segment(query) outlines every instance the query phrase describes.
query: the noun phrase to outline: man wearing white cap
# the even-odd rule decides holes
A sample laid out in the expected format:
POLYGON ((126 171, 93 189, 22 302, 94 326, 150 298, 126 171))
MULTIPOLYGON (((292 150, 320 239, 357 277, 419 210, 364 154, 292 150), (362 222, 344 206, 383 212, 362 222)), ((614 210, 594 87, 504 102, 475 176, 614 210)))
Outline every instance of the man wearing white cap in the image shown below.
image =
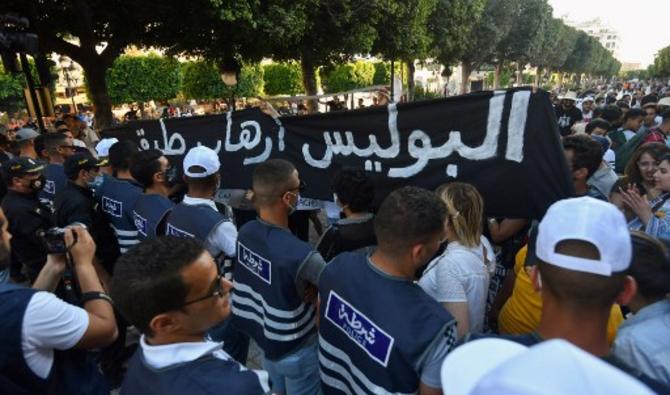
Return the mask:
POLYGON ((583 117, 583 122, 586 123, 590 122, 593 117, 593 108, 594 98, 590 96, 584 98, 581 104, 581 109, 583 117))
POLYGON ((38 155, 36 151, 34 146, 34 142, 35 138, 39 136, 39 133, 32 129, 28 128, 20 128, 16 133, 15 139, 15 143, 18 149, 20 157, 25 157, 30 158, 35 160, 38 159, 38 155))
POLYGON ((113 175, 113 171, 109 162, 109 150, 114 144, 118 142, 118 138, 104 138, 98 142, 98 143, 95 147, 95 151, 98 158, 102 160, 104 164, 100 168, 101 173, 104 177, 113 175))
POLYGON ((654 393, 641 383, 618 369, 598 359, 563 340, 551 340, 528 348, 517 343, 501 339, 483 339, 468 343, 449 354, 442 365, 441 379, 444 393, 450 395, 479 395, 486 394, 509 395, 567 395, 645 395, 654 393))
POLYGON ((559 96, 560 104, 555 109, 556 116, 561 136, 565 136, 571 134, 571 127, 577 122, 583 119, 582 111, 575 106, 577 96, 575 92, 569 91, 563 96, 559 96))
POLYGON ((550 207, 539 225, 535 246, 536 265, 532 267, 530 277, 535 289, 542 294, 542 311, 540 322, 535 332, 506 338, 528 346, 550 339, 563 339, 627 372, 654 389, 664 389, 664 385, 644 375, 609 355, 610 349, 607 338, 607 326, 611 308, 614 303, 626 305, 636 293, 635 282, 627 273, 632 257, 632 243, 624 215, 612 204, 588 197, 559 200, 550 207))

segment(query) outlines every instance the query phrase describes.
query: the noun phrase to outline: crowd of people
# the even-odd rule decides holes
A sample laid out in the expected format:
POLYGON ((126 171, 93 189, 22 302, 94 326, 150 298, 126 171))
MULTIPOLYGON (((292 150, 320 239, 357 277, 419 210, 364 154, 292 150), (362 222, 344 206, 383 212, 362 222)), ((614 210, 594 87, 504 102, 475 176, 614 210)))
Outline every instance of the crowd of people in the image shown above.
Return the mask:
POLYGON ((448 394, 628 394, 670 394, 670 88, 654 82, 634 86, 597 87, 587 92, 564 92, 555 97, 556 120, 575 196, 555 202, 541 219, 486 217, 486 203, 474 185, 453 181, 432 191, 407 185, 392 192, 374 208, 375 185, 363 170, 344 168, 331 179, 335 212, 328 213, 328 228, 321 229, 319 215, 298 206, 306 184, 294 164, 282 159, 269 159, 254 168, 250 189, 230 198, 228 206, 215 199, 224 173, 218 154, 203 145, 190 149, 179 166, 156 149, 140 150, 132 140, 102 139, 79 118, 67 115, 46 135, 29 128, 5 129, 0 135, 0 170, 3 185, 0 218, 0 393, 108 394, 118 387, 121 394, 370 394, 393 393, 448 394), (249 348, 262 350, 261 367, 251 363, 249 348), (310 220, 320 238, 310 241, 310 220))

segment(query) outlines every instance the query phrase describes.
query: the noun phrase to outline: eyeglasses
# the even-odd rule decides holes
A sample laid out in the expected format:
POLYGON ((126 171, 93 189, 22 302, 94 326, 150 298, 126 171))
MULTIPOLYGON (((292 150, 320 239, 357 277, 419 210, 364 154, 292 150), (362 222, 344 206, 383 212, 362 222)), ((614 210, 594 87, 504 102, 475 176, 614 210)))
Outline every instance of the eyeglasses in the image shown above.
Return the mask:
POLYGON ((226 295, 229 291, 223 289, 222 282, 223 276, 222 274, 218 274, 215 281, 212 285, 211 290, 208 294, 202 297, 184 303, 178 308, 182 308, 202 301, 214 297, 222 297, 226 295))
POLYGON ((288 193, 289 192, 297 190, 301 192, 303 192, 307 187, 306 183, 302 180, 300 180, 299 185, 298 187, 288 189, 288 193))

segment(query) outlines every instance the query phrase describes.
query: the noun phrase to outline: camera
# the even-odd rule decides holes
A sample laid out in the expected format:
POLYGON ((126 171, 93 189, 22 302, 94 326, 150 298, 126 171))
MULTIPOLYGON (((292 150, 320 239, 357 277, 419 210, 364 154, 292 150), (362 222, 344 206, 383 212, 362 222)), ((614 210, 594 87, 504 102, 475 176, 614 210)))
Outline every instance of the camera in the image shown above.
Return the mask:
MULTIPOLYGON (((38 234, 44 243, 46 247, 48 254, 62 254, 66 253, 68 249, 64 239, 65 228, 56 227, 52 227, 45 231, 42 231, 38 234)), ((77 234, 73 232, 74 241, 73 244, 77 242, 77 234)), ((80 226, 85 227, 83 224, 75 223, 71 225, 76 225, 80 226)))

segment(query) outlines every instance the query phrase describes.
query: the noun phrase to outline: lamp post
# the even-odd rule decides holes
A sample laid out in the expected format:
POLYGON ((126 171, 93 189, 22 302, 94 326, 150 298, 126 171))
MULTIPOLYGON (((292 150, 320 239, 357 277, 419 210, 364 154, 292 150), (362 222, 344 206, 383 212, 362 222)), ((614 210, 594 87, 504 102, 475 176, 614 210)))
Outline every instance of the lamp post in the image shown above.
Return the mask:
POLYGON ((71 97, 72 102, 73 110, 76 114, 77 110, 74 95, 78 83, 78 79, 72 76, 72 72, 76 70, 76 68, 71 60, 66 57, 62 56, 59 59, 59 64, 65 80, 66 84, 66 97, 71 97))

